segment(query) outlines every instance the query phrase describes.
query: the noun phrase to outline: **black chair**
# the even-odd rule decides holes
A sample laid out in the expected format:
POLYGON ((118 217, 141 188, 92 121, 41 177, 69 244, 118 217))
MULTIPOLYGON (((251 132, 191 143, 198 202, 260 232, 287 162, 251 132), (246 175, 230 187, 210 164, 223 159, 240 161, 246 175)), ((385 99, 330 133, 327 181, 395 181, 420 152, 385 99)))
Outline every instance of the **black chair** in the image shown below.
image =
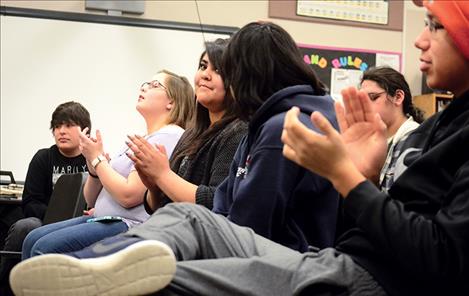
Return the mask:
POLYGON ((88 176, 88 173, 77 173, 73 174, 67 174, 60 176, 55 185, 43 220, 43 225, 45 225, 61 221, 75 217, 81 216, 86 208, 86 203, 83 194, 83 186, 88 176))
MULTIPOLYGON (((76 173, 74 174, 65 174, 60 176, 56 182, 43 220, 43 225, 57 222, 83 215, 83 212, 86 208, 86 202, 83 195, 83 187, 88 175, 87 173, 76 173)), ((0 256, 14 258, 21 258, 21 252, 5 251, 0 251, 0 256)))

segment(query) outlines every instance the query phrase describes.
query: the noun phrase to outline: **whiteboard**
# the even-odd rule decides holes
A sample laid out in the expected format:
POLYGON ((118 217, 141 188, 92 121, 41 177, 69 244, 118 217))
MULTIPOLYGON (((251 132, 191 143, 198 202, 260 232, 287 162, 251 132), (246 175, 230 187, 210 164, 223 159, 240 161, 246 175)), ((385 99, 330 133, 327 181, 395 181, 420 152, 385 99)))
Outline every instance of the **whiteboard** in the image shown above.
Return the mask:
MULTIPOLYGON (((52 111, 61 103, 71 100, 80 102, 87 108, 91 115, 93 130, 100 129, 103 136, 105 150, 112 155, 122 148, 127 134, 145 134, 145 123, 135 108, 140 85, 145 81, 149 81, 155 73, 163 68, 185 76, 192 82, 200 55, 204 48, 204 41, 230 37, 228 33, 223 34, 194 31, 131 26, 64 20, 1 15, 1 95, 0 99, 1 117, 1 145, 0 164, 1 170, 12 171, 17 180, 25 180, 29 162, 38 149, 54 145, 54 139, 49 128, 52 111)), ((108 16, 98 16, 102 19, 108 16)))

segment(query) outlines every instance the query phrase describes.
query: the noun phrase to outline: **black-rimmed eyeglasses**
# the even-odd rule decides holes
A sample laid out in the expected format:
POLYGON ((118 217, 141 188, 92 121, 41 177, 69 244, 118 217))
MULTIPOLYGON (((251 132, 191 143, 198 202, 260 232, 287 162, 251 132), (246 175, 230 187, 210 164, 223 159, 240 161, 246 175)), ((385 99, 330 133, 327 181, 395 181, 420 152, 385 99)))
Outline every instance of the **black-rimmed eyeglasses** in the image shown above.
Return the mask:
POLYGON ((381 95, 386 93, 386 91, 382 91, 384 92, 375 93, 371 92, 372 93, 367 93, 368 96, 371 101, 376 101, 381 95))
POLYGON ((165 90, 167 90, 167 89, 162 83, 157 80, 153 80, 149 82, 146 82, 142 83, 141 88, 146 88, 150 89, 155 88, 161 88, 165 90))

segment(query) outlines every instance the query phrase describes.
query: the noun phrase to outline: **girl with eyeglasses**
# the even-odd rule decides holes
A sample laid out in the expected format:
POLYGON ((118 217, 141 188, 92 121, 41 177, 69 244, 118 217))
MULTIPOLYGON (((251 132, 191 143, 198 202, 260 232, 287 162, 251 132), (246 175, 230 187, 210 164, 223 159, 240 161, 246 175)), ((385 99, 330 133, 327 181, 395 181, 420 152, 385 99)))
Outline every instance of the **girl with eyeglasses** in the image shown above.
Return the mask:
POLYGON ((148 212, 152 213, 157 209, 170 202, 187 202, 199 204, 211 209, 216 188, 227 177, 232 158, 241 139, 245 134, 247 129, 247 124, 239 119, 230 92, 226 89, 220 69, 222 54, 228 44, 228 40, 219 39, 206 43, 206 49, 200 56, 198 69, 194 79, 196 107, 195 115, 178 144, 172 156, 169 161, 167 152, 161 145, 153 146, 140 136, 131 136, 129 146, 134 152, 128 156, 135 162, 136 168, 148 189, 145 200, 148 212))
MULTIPOLYGON (((128 147, 123 148, 121 152, 111 159, 104 153, 102 135, 98 129, 95 138, 89 136, 86 127, 80 134, 80 148, 87 161, 89 175, 84 186, 84 197, 89 207, 94 208, 86 215, 40 227, 28 234, 24 242, 22 252, 22 259, 46 253, 62 253, 81 249, 106 237, 115 235, 143 222, 149 217, 143 206, 143 195, 146 188, 135 168, 133 163, 126 154, 128 147)), ((136 104, 136 108, 145 121, 146 125, 146 140, 153 145, 158 144, 171 154, 176 144, 182 135, 187 124, 193 113, 194 107, 192 86, 186 78, 166 70, 162 70, 155 75, 150 82, 142 84, 136 104)))

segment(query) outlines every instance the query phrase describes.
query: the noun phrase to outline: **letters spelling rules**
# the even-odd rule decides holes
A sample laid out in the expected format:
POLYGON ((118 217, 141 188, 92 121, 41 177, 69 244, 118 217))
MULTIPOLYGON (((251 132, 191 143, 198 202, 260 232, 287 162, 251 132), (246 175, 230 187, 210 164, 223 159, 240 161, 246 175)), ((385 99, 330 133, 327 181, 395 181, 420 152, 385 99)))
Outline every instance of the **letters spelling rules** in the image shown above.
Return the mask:
MULTIPOLYGON (((368 70, 368 64, 358 57, 353 58, 353 56, 349 55, 348 56, 344 56, 337 58, 332 59, 330 64, 335 68, 339 68, 354 67, 362 71, 368 70)), ((305 54, 303 58, 306 63, 312 65, 316 65, 323 69, 327 67, 329 63, 326 58, 316 54, 308 55, 305 54)))

